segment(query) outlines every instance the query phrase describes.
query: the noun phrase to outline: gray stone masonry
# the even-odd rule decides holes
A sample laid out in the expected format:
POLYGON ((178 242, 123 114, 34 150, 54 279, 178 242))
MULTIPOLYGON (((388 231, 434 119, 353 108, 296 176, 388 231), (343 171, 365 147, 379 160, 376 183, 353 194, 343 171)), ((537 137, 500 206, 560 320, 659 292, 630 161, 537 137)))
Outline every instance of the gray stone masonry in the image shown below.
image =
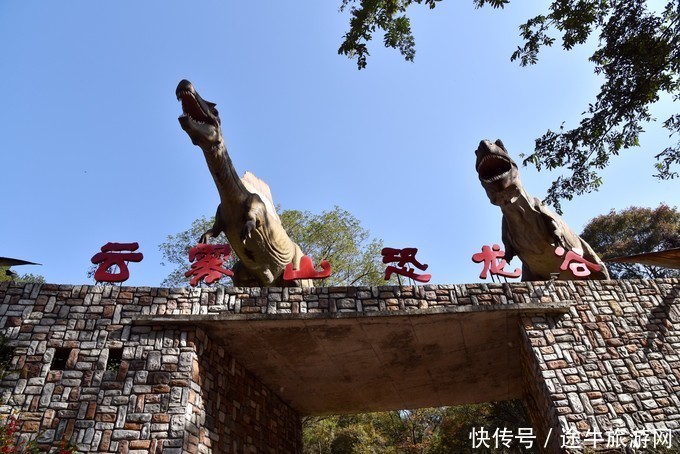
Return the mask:
POLYGON ((518 314, 516 326, 525 342, 517 360, 522 362, 525 398, 540 444, 547 440, 546 452, 564 452, 564 434, 577 432, 586 446, 589 442, 585 434, 627 431, 680 430, 680 279, 661 279, 645 281, 568 281, 498 284, 434 285, 411 287, 245 288, 166 288, 0 283, 0 327, 13 354, 1 384, 0 419, 13 413, 21 416, 23 437, 36 437, 42 447, 57 446, 62 439, 72 440, 82 452, 296 453, 301 451, 301 417, 258 377, 243 367, 207 330, 182 324, 149 325, 135 322, 145 317, 240 314, 273 318, 279 315, 361 313, 391 311, 414 315, 439 308, 510 305, 569 302, 568 313, 518 314))
POLYGON ((680 287, 678 279, 650 281, 633 280, 611 281, 573 281, 559 291, 573 300, 569 313, 561 317, 546 316, 523 317, 523 335, 526 340, 525 380, 530 407, 550 423, 542 431, 553 427, 552 450, 557 452, 564 443, 561 438, 567 431, 579 435, 583 445, 603 447, 615 433, 623 433, 626 441, 634 440, 635 431, 642 437, 649 435, 648 445, 640 445, 640 449, 653 447, 655 433, 660 436, 670 432, 680 434, 680 287))

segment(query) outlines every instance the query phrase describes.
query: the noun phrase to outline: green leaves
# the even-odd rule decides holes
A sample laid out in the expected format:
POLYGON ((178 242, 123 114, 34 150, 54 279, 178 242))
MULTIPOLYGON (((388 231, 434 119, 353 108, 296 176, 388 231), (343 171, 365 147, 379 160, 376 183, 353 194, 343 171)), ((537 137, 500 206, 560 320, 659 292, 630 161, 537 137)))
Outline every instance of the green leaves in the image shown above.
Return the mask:
POLYGON ((487 4, 494 8, 502 8, 507 4, 509 4, 510 0, 473 0, 473 2, 476 8, 480 8, 486 5, 487 4))
MULTIPOLYGON (((672 171, 671 166, 680 162, 680 141, 674 146, 668 147, 654 157, 659 161, 654 165, 658 172, 655 176, 660 179, 672 179, 678 177, 678 172, 672 171)), ((680 132, 680 115, 677 114, 672 116, 663 123, 664 127, 670 131, 670 138, 676 133, 680 132)), ((680 96, 676 96, 676 100, 677 100, 680 96)))
POLYGON ((0 282, 14 280, 18 282, 44 283, 45 283, 45 278, 41 275, 29 273, 21 275, 17 278, 14 279, 7 275, 6 272, 10 267, 0 266, 0 282))
MULTIPOLYGON (((351 58, 356 58, 358 69, 365 69, 369 55, 367 43, 372 40, 373 34, 380 29, 384 33, 383 40, 385 47, 398 49, 407 61, 413 61, 415 56, 415 42, 411 29, 409 18, 404 14, 407 8, 414 2, 420 4, 425 3, 430 9, 434 8, 439 0, 358 0, 359 7, 355 6, 357 0, 343 0, 340 8, 342 12, 351 4, 350 11, 351 15, 349 31, 345 34, 343 42, 338 50, 338 54, 345 55, 351 58)), ((493 3, 505 3, 509 0, 494 0, 493 3)))
POLYGON ((546 16, 540 15, 528 20, 525 24, 520 25, 520 29, 521 35, 525 42, 523 46, 518 46, 517 50, 511 55, 511 61, 520 60, 520 66, 526 66, 536 64, 538 60, 538 55, 539 51, 542 46, 551 46, 555 40, 547 34, 550 24, 546 16))
MULTIPOLYGON (((303 419, 303 454, 340 454, 347 453, 360 454, 379 453, 392 454, 407 453, 444 454, 470 452, 470 434, 473 427, 484 427, 505 428, 514 433, 518 432, 518 428, 527 428, 532 427, 521 401, 516 400, 449 407, 427 408, 339 416, 307 417, 303 419)), ((511 447, 504 452, 538 452, 538 448, 527 450, 514 441, 511 447)))
MULTIPOLYGON (((590 105, 578 127, 565 131, 563 126, 558 134, 549 130, 536 141, 535 151, 524 160, 524 164, 533 164, 539 171, 543 165, 548 169, 568 169, 567 175, 559 177, 552 185, 545 200, 560 211, 559 200, 595 190, 603 183, 595 170, 607 167, 610 157, 617 155, 623 150, 639 146, 639 137, 644 129, 644 124, 653 121, 649 109, 662 92, 677 94, 679 88, 680 66, 677 47, 680 42, 680 9, 673 10, 670 2, 664 14, 656 14, 648 10, 644 0, 606 2, 561 0, 553 2, 548 20, 563 33, 563 47, 567 50, 584 41, 595 27, 600 29, 600 45, 589 60, 596 64, 595 72, 604 76, 605 80, 594 104, 590 105)), ((656 156, 658 161, 655 166, 659 178, 674 178, 678 174, 670 169, 680 161, 680 143, 667 148, 656 156)), ((525 59, 536 57, 536 44, 542 37, 543 29, 524 35, 529 51, 525 59)), ((664 123, 664 127, 676 133, 680 126, 675 115, 664 123)))
MULTIPOLYGON (((523 44, 517 47, 510 58, 523 66, 537 64, 541 48, 552 46, 559 35, 564 51, 586 42, 594 33, 599 33, 597 49, 589 59, 595 64, 595 73, 605 78, 599 93, 577 126, 567 130, 562 124, 558 133, 550 130, 536 140, 535 151, 524 159, 524 165, 531 164, 538 169, 565 170, 565 174, 554 181, 545 200, 560 211, 560 200, 596 190, 603 183, 596 171, 607 167, 610 158, 624 150, 639 146, 639 137, 646 123, 654 121, 648 109, 665 93, 672 95, 677 102, 680 95, 680 1, 670 0, 663 11, 649 10, 647 0, 553 0, 545 13, 529 19, 519 27, 523 44)), ((369 54, 367 45, 376 31, 384 31, 384 45, 399 50, 406 60, 413 61, 415 54, 415 44, 406 10, 412 3, 425 4, 432 8, 436 5, 436 0, 343 0, 341 10, 350 5, 352 17, 349 30, 338 52, 356 59, 359 69, 365 68, 369 54)), ((680 176, 674 169, 680 162, 680 139, 656 155, 655 176, 661 179, 671 179, 680 176)), ((674 114, 662 124, 672 135, 680 131, 680 116, 674 114)), ((510 0, 472 0, 476 8, 488 5, 494 8, 503 8, 510 0)))
MULTIPOLYGON (((185 277, 184 273, 190 268, 189 258, 189 249, 197 244, 200 237, 209 229, 213 226, 214 218, 206 218, 204 216, 193 221, 189 229, 183 231, 173 235, 168 235, 167 240, 158 247, 162 253, 164 261, 161 265, 171 264, 175 267, 161 283, 162 287, 183 287, 189 285, 189 278, 185 277)), ((225 234, 220 234, 217 238, 213 238, 208 241, 212 244, 228 243, 225 234)), ((226 268, 231 268, 235 262, 233 253, 227 263, 226 268)), ((225 279, 219 282, 218 285, 229 281, 225 279)), ((202 281, 200 285, 204 285, 202 281)))
MULTIPOLYGON (((389 285, 393 282, 384 281, 384 267, 381 256, 382 240, 371 238, 370 232, 362 227, 360 221, 347 211, 336 206, 333 210, 315 214, 305 211, 285 210, 280 215, 283 226, 288 234, 301 248, 304 254, 311 257, 315 265, 323 259, 329 260, 334 273, 318 285, 332 286, 337 285, 389 285)), ((189 269, 188 254, 189 248, 196 245, 201 235, 213 225, 214 219, 202 217, 192 222, 191 228, 170 236, 159 247, 165 261, 175 267, 160 285, 167 287, 180 287, 188 285, 189 280, 183 273, 189 269)), ((222 234, 217 238, 211 239, 209 243, 227 243, 226 237, 222 234)), ((233 253, 225 268, 231 268, 236 259, 233 253)), ((229 279, 223 279, 216 285, 229 285, 229 279)))
POLYGON ((384 266, 381 259, 382 240, 370 238, 370 232, 362 227, 360 221, 349 212, 337 206, 332 210, 316 214, 294 210, 286 210, 281 215, 282 223, 292 240, 299 244, 304 254, 310 256, 315 264, 326 258, 331 264, 334 273, 322 283, 326 286, 341 285, 387 285, 391 283, 384 280, 384 266))
MULTIPOLYGON (((680 247, 680 213, 677 209, 661 203, 657 208, 630 207, 624 210, 617 212, 613 210, 606 214, 598 216, 588 222, 580 236, 604 259, 646 253, 680 247)), ((613 278, 621 279, 674 277, 680 275, 680 271, 671 269, 644 265, 612 262, 607 265, 613 278)))

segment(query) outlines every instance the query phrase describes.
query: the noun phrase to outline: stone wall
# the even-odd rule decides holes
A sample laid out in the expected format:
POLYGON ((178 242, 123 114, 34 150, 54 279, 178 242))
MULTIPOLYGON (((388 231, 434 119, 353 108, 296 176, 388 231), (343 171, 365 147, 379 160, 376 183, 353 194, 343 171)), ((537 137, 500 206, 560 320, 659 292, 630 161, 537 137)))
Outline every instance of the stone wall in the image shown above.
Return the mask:
POLYGON ((564 444, 561 437, 567 431, 586 445, 604 446, 619 432, 627 443, 637 435, 652 448, 655 434, 662 437, 668 428, 677 435, 680 429, 680 285, 676 279, 651 281, 570 282, 563 290, 573 302, 567 315, 560 317, 525 317, 523 321, 526 351, 528 369, 525 377, 533 411, 537 411, 536 420, 546 419, 550 422, 542 429, 540 438, 546 439, 549 427, 554 429, 550 440, 555 451, 564 444))
POLYGON ((260 383, 257 377, 247 370, 225 351, 224 347, 211 340, 208 334, 199 328, 195 342, 198 355, 194 360, 192 383, 189 394, 188 420, 184 426, 187 433, 187 444, 192 447, 196 446, 199 452, 232 453, 294 453, 300 451, 301 428, 299 416, 272 392, 260 383))
POLYGON ((0 414, 20 413, 25 436, 36 436, 44 447, 66 438, 75 441, 82 452, 299 452, 301 448, 300 415, 229 354, 228 347, 211 338, 210 332, 185 324, 142 325, 134 321, 151 315, 245 314, 249 317, 313 313, 337 314, 388 311, 414 314, 442 307, 483 306, 570 302, 567 315, 518 315, 517 326, 526 341, 521 356, 528 407, 541 445, 547 439, 550 452, 562 451, 564 434, 598 432, 625 430, 680 429, 680 309, 680 279, 649 281, 609 281, 447 285, 429 285, 416 287, 163 289, 143 287, 79 286, 0 283, 0 326, 13 350, 9 373, 3 378, 0 414))
POLYGON ((0 411, 3 415, 18 414, 23 422, 21 432, 26 436, 36 437, 41 446, 56 445, 63 439, 76 442, 79 451, 124 453, 183 452, 279 453, 300 451, 301 438, 299 416, 245 370, 220 347, 213 344, 201 329, 169 326, 134 326, 132 320, 137 314, 172 310, 181 313, 200 312, 208 307, 201 305, 212 292, 103 286, 68 286, 1 283, 0 288, 0 326, 13 349, 13 357, 1 384, 3 390, 0 411))

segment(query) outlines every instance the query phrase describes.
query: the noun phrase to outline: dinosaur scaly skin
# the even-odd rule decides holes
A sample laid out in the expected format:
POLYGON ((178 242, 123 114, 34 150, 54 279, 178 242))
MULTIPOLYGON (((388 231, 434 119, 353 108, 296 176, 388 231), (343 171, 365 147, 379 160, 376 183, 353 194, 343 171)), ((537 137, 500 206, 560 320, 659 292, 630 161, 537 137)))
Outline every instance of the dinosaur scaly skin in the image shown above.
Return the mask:
POLYGON ((298 245, 291 240, 283 228, 272 201, 268 186, 249 172, 239 179, 228 154, 223 140, 219 115, 215 104, 202 99, 188 80, 182 80, 176 90, 176 97, 181 101, 183 113, 179 118, 180 125, 189 136, 193 144, 201 148, 220 195, 220 204, 217 209, 214 226, 202 235, 199 241, 203 243, 223 232, 239 260, 233 269, 233 283, 237 286, 282 286, 286 285, 311 286, 310 280, 283 282, 283 271, 290 262, 298 270, 302 253, 298 245))
POLYGON ((560 272, 559 279, 576 279, 569 269, 561 271, 560 266, 565 258, 555 255, 555 249, 560 246, 567 250, 577 250, 587 260, 602 267, 601 272, 592 272, 587 279, 609 279, 609 274, 604 264, 588 244, 569 228, 562 218, 550 210, 539 200, 529 195, 522 186, 517 165, 510 157, 502 142, 498 140, 494 143, 482 139, 476 152, 476 168, 480 181, 492 204, 499 206, 503 214, 502 223, 502 239, 505 249, 505 258, 508 262, 515 256, 519 256, 523 264, 522 281, 549 280, 552 273, 560 272))

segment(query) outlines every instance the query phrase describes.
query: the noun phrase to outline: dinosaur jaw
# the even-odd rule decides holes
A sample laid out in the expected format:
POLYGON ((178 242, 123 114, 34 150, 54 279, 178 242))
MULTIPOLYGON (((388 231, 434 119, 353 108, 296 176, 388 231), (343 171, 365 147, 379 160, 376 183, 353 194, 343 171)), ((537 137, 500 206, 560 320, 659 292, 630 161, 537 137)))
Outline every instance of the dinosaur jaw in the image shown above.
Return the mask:
POLYGON ((514 203, 521 192, 521 183, 519 179, 519 172, 516 164, 509 156, 502 142, 498 140, 494 143, 483 139, 475 153, 477 157, 475 166, 479 179, 489 198, 492 204, 500 206, 510 203, 514 203))
POLYGON ((202 147, 206 145, 210 146, 217 144, 221 141, 221 133, 219 128, 207 123, 195 119, 187 114, 184 114, 178 118, 181 127, 189 136, 193 144, 202 147))
MULTIPOLYGON (((512 180, 516 172, 512 172, 516 167, 515 163, 511 160, 502 156, 492 154, 488 154, 481 159, 476 169, 481 182, 489 185, 497 182, 502 183, 507 179, 512 180)), ((503 188, 508 185, 502 184, 503 188)))
POLYGON ((511 159, 504 145, 500 139, 493 142, 485 139, 481 141, 477 149, 475 150, 476 158, 475 168, 481 183, 487 191, 492 190, 501 191, 514 183, 519 177, 517 166, 515 162, 511 159))
POLYGON ((177 99, 181 102, 182 110, 182 114, 178 119, 181 126, 189 136, 194 144, 202 147, 206 146, 211 146, 218 143, 222 140, 219 115, 215 104, 206 101, 201 98, 188 80, 181 81, 176 90, 177 99))

